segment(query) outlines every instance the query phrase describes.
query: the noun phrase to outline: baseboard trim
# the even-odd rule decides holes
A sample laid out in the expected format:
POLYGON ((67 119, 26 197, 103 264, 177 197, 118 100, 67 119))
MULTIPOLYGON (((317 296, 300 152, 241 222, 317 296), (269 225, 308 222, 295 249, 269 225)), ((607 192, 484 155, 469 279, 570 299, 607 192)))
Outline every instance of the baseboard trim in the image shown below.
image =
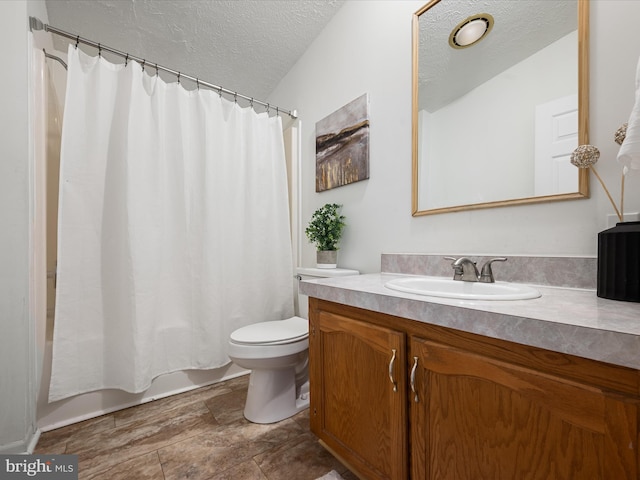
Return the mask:
POLYGON ((0 446, 0 454, 31 454, 35 449, 37 443, 40 437, 41 433, 40 429, 36 429, 35 431, 28 433, 24 440, 19 441, 0 446))

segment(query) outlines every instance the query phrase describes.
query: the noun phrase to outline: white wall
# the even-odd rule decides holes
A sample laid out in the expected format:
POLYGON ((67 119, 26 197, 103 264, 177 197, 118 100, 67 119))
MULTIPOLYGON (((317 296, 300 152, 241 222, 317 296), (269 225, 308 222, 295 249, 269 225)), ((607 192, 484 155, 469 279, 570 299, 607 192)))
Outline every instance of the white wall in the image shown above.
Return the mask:
MULTIPOLYGON (((606 215, 613 212, 602 190, 593 177, 590 199, 416 217, 411 216, 411 17, 426 2, 420 1, 374 1, 348 1, 271 95, 270 102, 298 110, 302 123, 302 218, 307 222, 316 208, 328 202, 342 203, 348 224, 339 255, 340 266, 359 269, 364 272, 379 271, 381 252, 401 252, 596 256, 597 232, 606 228, 606 215), (370 96, 370 180, 315 194, 315 123, 366 91, 370 96)), ((640 14, 640 2, 609 0, 591 1, 591 123, 591 142, 599 147, 602 154, 598 169, 612 191, 619 192, 619 169, 614 160, 619 147, 612 141, 615 130, 627 120, 634 101, 635 70, 640 52, 640 33, 636 24, 640 14)), ((625 201, 629 211, 640 211, 640 175, 628 183, 625 201)), ((303 245, 303 263, 307 267, 315 262, 314 248, 305 241, 303 245)))
POLYGON ((46 22, 47 16, 44 0, 0 0, 0 43, 4 46, 1 58, 6 74, 0 77, 0 200, 0 439, 0 453, 25 453, 34 447, 38 434, 35 421, 39 358, 36 349, 36 318, 45 316, 43 246, 37 232, 42 235, 42 226, 36 225, 36 213, 41 206, 41 199, 36 199, 33 150, 30 146, 29 75, 31 48, 28 25, 28 15, 34 15, 46 22), (36 269, 43 270, 36 275, 36 269))
POLYGON ((30 261, 30 187, 28 92, 28 48, 27 3, 22 1, 0 1, 0 42, 3 46, 2 62, 5 74, 0 75, 0 168, 0 379, 0 452, 23 452, 35 429, 34 386, 35 376, 33 356, 34 351, 33 324, 30 311, 29 277, 30 261))

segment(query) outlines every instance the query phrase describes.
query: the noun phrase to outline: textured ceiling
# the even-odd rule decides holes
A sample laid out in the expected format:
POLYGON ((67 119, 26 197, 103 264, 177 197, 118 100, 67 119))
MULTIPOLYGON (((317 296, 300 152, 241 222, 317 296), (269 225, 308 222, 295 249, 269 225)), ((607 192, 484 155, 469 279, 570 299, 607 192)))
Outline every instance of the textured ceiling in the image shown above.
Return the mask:
POLYGON ((577 0, 443 0, 420 16, 419 73, 421 108, 433 112, 531 55, 577 29, 577 0), (491 32, 477 44, 464 49, 452 49, 448 43, 451 30, 460 22, 471 15, 489 12, 496 21, 491 32))
MULTIPOLYGON (((265 100, 346 0, 46 0, 50 25, 130 54, 260 100, 265 100)), ((428 60, 421 58, 420 83, 430 85, 420 93, 422 106, 431 112, 471 89, 576 28, 577 0, 443 0, 421 16, 420 55, 428 54, 428 60), (469 14, 491 12, 496 22, 491 34, 476 46, 462 50, 454 50, 447 45, 450 29, 469 14)), ((57 48, 66 51, 65 38, 54 36, 57 48)), ((163 75, 168 80, 174 80, 171 76, 163 75)), ((283 104, 282 108, 296 108, 283 104)))
MULTIPOLYGON (((341 6, 345 0, 232 0, 228 1, 204 0, 46 0, 50 25, 116 49, 251 97, 265 100, 341 6)), ((68 41, 55 35, 56 48, 66 51, 68 41)), ((286 109, 296 107, 283 105, 286 109)))

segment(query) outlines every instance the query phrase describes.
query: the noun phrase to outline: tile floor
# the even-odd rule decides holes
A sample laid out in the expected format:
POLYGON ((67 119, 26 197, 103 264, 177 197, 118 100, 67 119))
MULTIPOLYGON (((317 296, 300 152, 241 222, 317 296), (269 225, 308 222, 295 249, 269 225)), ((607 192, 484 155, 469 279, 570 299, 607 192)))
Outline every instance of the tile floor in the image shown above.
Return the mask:
POLYGON ((208 480, 313 480, 333 470, 341 474, 345 480, 357 480, 355 476, 319 445, 309 430, 308 410, 276 424, 266 425, 253 424, 244 419, 242 412, 247 389, 248 375, 127 409, 41 434, 35 453, 48 454, 77 454, 79 458, 79 480, 170 480, 185 479, 208 480))

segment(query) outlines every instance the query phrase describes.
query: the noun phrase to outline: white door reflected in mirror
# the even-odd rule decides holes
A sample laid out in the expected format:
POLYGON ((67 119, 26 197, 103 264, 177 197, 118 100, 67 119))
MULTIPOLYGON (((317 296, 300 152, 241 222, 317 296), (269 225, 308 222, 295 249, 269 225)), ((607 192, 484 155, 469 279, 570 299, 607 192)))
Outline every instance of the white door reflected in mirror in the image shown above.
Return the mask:
POLYGON ((571 95, 540 105, 536 109, 535 146, 535 167, 534 196, 551 195, 578 191, 578 170, 570 162, 570 156, 578 145, 578 106, 577 95, 571 95))

